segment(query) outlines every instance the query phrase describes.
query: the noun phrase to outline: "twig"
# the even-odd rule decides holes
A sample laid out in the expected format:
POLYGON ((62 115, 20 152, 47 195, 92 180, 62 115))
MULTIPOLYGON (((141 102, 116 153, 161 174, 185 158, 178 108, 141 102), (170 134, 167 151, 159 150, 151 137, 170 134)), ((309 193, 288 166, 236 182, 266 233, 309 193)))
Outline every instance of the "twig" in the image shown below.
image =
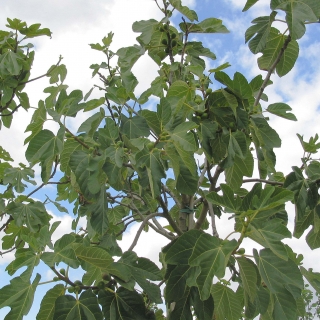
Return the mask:
MULTIPOLYGON (((0 116, 2 117, 9 116, 16 112, 21 106, 21 104, 18 105, 18 106, 13 109, 10 113, 4 114, 1 113, 0 116)), ((6 110, 8 109, 3 109, 6 110)))
POLYGON ((5 254, 13 251, 19 247, 19 245, 24 241, 20 240, 18 244, 12 248, 6 251, 2 252, 0 250, 0 256, 4 255, 5 254))
POLYGON ((219 235, 216 227, 215 216, 212 203, 209 202, 208 204, 210 216, 211 216, 211 220, 212 232, 213 236, 219 237, 219 235))
POLYGON ((177 206, 181 207, 181 203, 174 193, 166 186, 163 184, 162 183, 162 187, 165 192, 169 194, 176 204, 177 206))
POLYGON ((158 215, 160 214, 158 213, 153 213, 149 215, 148 215, 143 221, 140 226, 132 243, 128 250, 128 251, 132 251, 136 245, 146 224, 147 224, 149 220, 158 215))
MULTIPOLYGON (((224 170, 218 165, 217 165, 215 173, 213 177, 211 177, 210 168, 207 168, 209 179, 211 183, 211 185, 209 189, 209 191, 212 191, 216 189, 216 184, 220 175, 224 170)), ((203 208, 197 221, 196 221, 194 229, 200 229, 202 225, 205 220, 209 207, 208 201, 204 200, 203 208)))

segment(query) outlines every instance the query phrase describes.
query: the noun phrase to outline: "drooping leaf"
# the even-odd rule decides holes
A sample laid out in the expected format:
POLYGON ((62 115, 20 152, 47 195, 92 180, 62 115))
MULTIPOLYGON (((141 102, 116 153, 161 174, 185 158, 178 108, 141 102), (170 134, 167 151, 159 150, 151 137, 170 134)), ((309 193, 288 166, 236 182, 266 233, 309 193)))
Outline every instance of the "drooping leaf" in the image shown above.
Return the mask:
POLYGON ((29 280, 22 276, 14 278, 10 281, 10 284, 5 286, 0 289, 0 309, 7 306, 11 308, 10 312, 5 316, 4 320, 22 320, 24 315, 27 315, 33 303, 34 295, 36 289, 40 280, 41 276, 37 274, 32 284, 29 280))
POLYGON ((242 307, 237 297, 235 292, 230 288, 220 283, 217 283, 212 286, 212 292, 213 298, 215 302, 215 308, 214 313, 216 317, 221 319, 226 318, 232 320, 238 320, 241 315, 242 307))
POLYGON ((48 290, 41 302, 40 309, 37 315, 36 319, 39 320, 53 320, 53 316, 55 311, 55 302, 58 297, 64 295, 65 291, 65 287, 61 284, 59 284, 54 287, 53 288, 48 290))
POLYGON ((66 295, 60 296, 56 299, 55 305, 54 316, 53 318, 57 320, 63 319, 68 320, 74 319, 85 320, 89 320, 93 319, 102 320, 103 316, 101 310, 99 306, 97 297, 89 290, 85 290, 80 296, 79 301, 74 297, 70 295, 66 295))
POLYGON ((181 0, 169 0, 170 4, 175 8, 181 13, 187 17, 190 21, 198 20, 198 17, 195 11, 191 10, 186 6, 183 6, 181 2, 181 0))
POLYGON ((273 103, 275 104, 270 104, 266 110, 273 114, 277 115, 286 119, 297 121, 295 115, 286 111, 291 111, 292 109, 291 107, 284 103, 273 103))

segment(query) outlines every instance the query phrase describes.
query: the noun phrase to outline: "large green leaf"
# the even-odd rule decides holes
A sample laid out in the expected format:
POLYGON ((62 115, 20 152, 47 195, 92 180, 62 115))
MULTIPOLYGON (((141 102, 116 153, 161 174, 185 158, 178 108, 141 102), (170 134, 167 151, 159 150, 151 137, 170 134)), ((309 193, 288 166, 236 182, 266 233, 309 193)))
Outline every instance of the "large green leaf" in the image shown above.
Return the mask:
POLYGON ((0 309, 7 306, 11 308, 10 312, 5 316, 4 320, 22 320, 24 315, 27 315, 33 303, 34 293, 37 287, 41 277, 39 274, 37 274, 32 284, 29 280, 22 276, 14 278, 10 280, 10 284, 5 286, 0 289, 0 309))
POLYGON ((88 264, 93 266, 104 270, 108 270, 108 267, 112 265, 113 261, 113 260, 110 254, 101 248, 95 247, 87 247, 80 245, 76 247, 75 251, 76 255, 80 260, 84 261, 88 264))
POLYGON ((252 303, 255 299, 257 295, 257 285, 259 285, 258 280, 259 279, 258 275, 258 271, 256 266, 251 260, 244 257, 240 257, 236 259, 238 263, 239 267, 240 274, 244 290, 248 295, 252 303))
POLYGON ((238 298, 235 292, 230 288, 220 283, 217 283, 212 286, 212 293, 215 304, 215 308, 214 312, 217 319, 237 320, 241 318, 242 307, 238 298))
POLYGON ((90 223, 93 230, 97 232, 98 234, 103 235, 107 229, 109 224, 108 223, 108 198, 106 192, 104 184, 101 188, 100 193, 97 199, 94 203, 90 204, 88 209, 91 211, 90 223))
POLYGON ((295 290, 300 291, 303 289, 303 281, 301 273, 299 269, 295 263, 290 259, 286 261, 276 256, 270 249, 266 249, 260 250, 260 254, 259 256, 257 250, 254 249, 254 257, 258 267, 261 276, 264 282, 265 282, 271 293, 283 293, 287 291, 292 292, 290 288, 291 287, 295 288, 295 290))
POLYGON ((290 120, 297 121, 295 115, 286 111, 291 111, 292 109, 291 107, 284 103, 273 103, 275 104, 270 104, 266 110, 271 113, 290 120))
POLYGON ((272 0, 270 6, 272 10, 282 10, 286 12, 286 18, 292 39, 300 39, 304 34, 306 29, 305 24, 306 21, 317 22, 319 18, 320 14, 320 5, 319 1, 315 0, 272 0))
POLYGON ((130 269, 132 276, 137 283, 144 291, 148 296, 150 300, 156 303, 162 303, 160 288, 155 284, 147 280, 148 279, 155 281, 159 281, 162 280, 160 271, 156 265, 148 259, 144 258, 138 258, 134 252, 125 252, 119 261, 125 265, 130 269))
POLYGON ((25 274, 29 274, 31 278, 34 267, 38 265, 40 260, 39 256, 31 249, 29 248, 18 248, 15 254, 15 260, 13 260, 6 268, 7 273, 12 276, 15 272, 21 268, 21 267, 26 266, 28 271, 25 271, 25 274))
MULTIPOLYGON (((275 18, 277 12, 273 12, 270 16, 265 16, 259 17, 253 20, 252 22, 254 25, 248 28, 245 34, 245 40, 247 43, 250 39, 249 45, 249 49, 255 54, 263 51, 266 45, 269 35, 271 28, 271 26, 275 18)), ((253 2, 251 0, 247 0, 249 1, 253 2)))
POLYGON ((97 297, 89 289, 83 292, 78 300, 74 297, 70 295, 66 295, 60 296, 56 299, 55 305, 54 316, 54 320, 72 320, 76 319, 83 320, 102 320, 103 316, 101 310, 99 306, 97 297))
POLYGON ((200 294, 202 300, 205 300, 209 298, 213 279, 214 276, 221 278, 225 275, 225 269, 229 260, 230 255, 237 246, 237 240, 227 241, 226 243, 222 243, 219 239, 208 234, 202 234, 197 240, 191 255, 189 259, 189 264, 194 267, 198 265, 201 269, 201 273, 197 276, 196 281, 200 294))
POLYGON ((49 160, 54 159, 56 155, 62 151, 62 142, 59 137, 54 135, 50 130, 46 129, 42 130, 30 140, 30 142, 26 151, 26 159, 33 165, 38 162, 45 162, 49 160))
POLYGON ((59 284, 54 287, 48 290, 41 302, 40 309, 37 315, 36 320, 53 320, 53 318, 55 310, 55 302, 58 297, 64 295, 65 293, 65 287, 61 284, 59 284))
POLYGON ((119 49, 116 54, 119 56, 118 63, 120 67, 122 72, 126 72, 132 69, 133 66, 138 59, 144 54, 145 50, 141 47, 137 45, 133 45, 135 46, 126 47, 119 49))
POLYGON ((17 226, 21 226, 25 224, 32 232, 36 232, 39 230, 39 226, 48 225, 51 218, 47 212, 45 207, 42 202, 37 201, 37 202, 26 203, 12 202, 7 206, 7 213, 12 215, 14 219, 17 226))
POLYGON ((279 62, 276 67, 276 71, 279 76, 281 77, 287 74, 294 66, 299 54, 299 46, 297 41, 295 40, 291 40, 293 41, 290 41, 281 58, 279 62))
POLYGON ((88 136, 92 137, 95 132, 99 126, 101 122, 104 118, 105 116, 104 109, 102 108, 100 108, 100 112, 96 113, 85 120, 80 126, 77 132, 79 133, 82 132, 86 133, 88 136))
POLYGON ((141 34, 137 39, 141 44, 141 42, 146 45, 151 41, 152 33, 154 32, 155 28, 158 24, 158 21, 154 19, 149 19, 151 20, 143 20, 134 22, 132 26, 132 30, 135 32, 141 32, 141 34))
POLYGON ((54 245, 54 252, 44 252, 41 257, 41 260, 48 265, 48 266, 53 267, 60 262, 63 262, 73 268, 78 268, 80 263, 76 256, 75 252, 73 248, 73 245, 75 241, 75 237, 74 236, 69 234, 65 234, 59 240, 58 239, 54 245))
POLYGON ((131 139, 138 138, 143 136, 147 136, 150 134, 150 130, 148 125, 146 121, 143 117, 139 116, 135 116, 131 118, 127 118, 126 116, 122 115, 121 116, 121 133, 127 135, 129 139, 131 139))
POLYGON ((282 259, 288 260, 288 255, 285 247, 281 240, 285 238, 292 238, 291 232, 287 228, 282 222, 282 220, 275 218, 276 219, 269 220, 268 223, 262 223, 258 226, 252 225, 251 226, 249 234, 249 237, 263 246, 270 249, 276 255, 282 259))
POLYGON ((243 179, 244 176, 251 177, 253 173, 254 163, 253 157, 251 153, 252 152, 247 152, 247 155, 245 159, 241 159, 239 156, 235 156, 234 162, 232 166, 228 168, 225 169, 226 181, 229 186, 234 190, 238 190, 241 187, 243 179))
POLYGON ((30 168, 22 167, 12 168, 9 164, 5 163, 1 163, 1 164, 3 168, 3 184, 5 185, 10 183, 18 193, 20 193, 24 192, 24 191, 27 186, 23 181, 30 183, 34 185, 37 183, 35 181, 30 179, 30 178, 34 178, 34 172, 35 171, 30 168))
POLYGON ((150 151, 145 148, 139 152, 136 156, 137 166, 140 166, 141 168, 146 167, 149 183, 151 191, 153 198, 155 198, 160 194, 161 190, 161 179, 166 177, 166 176, 160 155, 159 149, 153 149, 150 151))
POLYGON ((181 13, 187 17, 190 21, 198 20, 198 17, 195 11, 191 10, 186 6, 183 6, 181 2, 181 0, 169 0, 170 4, 175 8, 181 13))
POLYGON ((102 307, 102 311, 104 316, 106 320, 148 320, 147 312, 144 301, 142 296, 135 291, 130 291, 122 287, 121 287, 115 292, 105 291, 99 290, 99 303, 102 307))
POLYGON ((222 24, 222 20, 215 18, 208 18, 198 23, 193 23, 195 24, 187 23, 180 23, 179 25, 182 31, 186 32, 187 28, 189 33, 227 33, 229 32, 227 28, 223 25, 222 24))

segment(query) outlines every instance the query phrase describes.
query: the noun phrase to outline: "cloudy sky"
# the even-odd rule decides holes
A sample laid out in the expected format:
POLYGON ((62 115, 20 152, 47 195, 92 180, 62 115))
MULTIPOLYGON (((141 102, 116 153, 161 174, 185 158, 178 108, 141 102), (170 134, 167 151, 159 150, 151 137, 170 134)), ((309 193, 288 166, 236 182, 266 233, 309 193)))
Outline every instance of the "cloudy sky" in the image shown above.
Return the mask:
MULTIPOLYGON (((97 43, 111 31, 115 34, 111 49, 115 51, 121 47, 134 44, 136 35, 132 31, 131 26, 134 21, 153 18, 158 19, 163 16, 153 0, 52 0, 45 1, 36 0, 8 0, 1 3, 0 20, 1 31, 5 26, 7 17, 20 19, 30 24, 41 23, 43 27, 49 27, 53 33, 52 38, 44 37, 38 38, 33 41, 36 53, 32 77, 44 74, 56 62, 61 54, 68 69, 67 83, 70 89, 82 89, 85 95, 96 81, 91 78, 90 64, 103 62, 103 55, 90 49, 89 43, 97 43)), ((310 25, 307 29, 307 34, 300 42, 300 57, 294 69, 283 79, 273 76, 274 85, 269 87, 266 92, 269 97, 269 103, 282 102, 288 103, 293 109, 293 113, 298 117, 298 122, 293 122, 270 115, 272 126, 276 128, 282 139, 282 149, 277 151, 278 170, 288 174, 292 165, 300 165, 300 159, 303 154, 296 133, 303 135, 307 138, 319 132, 320 114, 320 56, 319 25, 310 25)), ((231 33, 227 35, 206 35, 195 39, 203 41, 217 56, 217 60, 209 63, 208 69, 227 61, 233 66, 226 70, 232 76, 234 72, 240 71, 250 79, 261 73, 256 64, 257 56, 252 55, 244 42, 244 33, 253 18, 270 14, 269 1, 261 0, 248 13, 241 13, 245 0, 186 0, 181 1, 197 10, 200 20, 210 17, 221 18, 231 33)), ((24 131, 31 114, 22 110, 15 114, 11 130, 0 130, 0 142, 18 162, 25 162, 21 147, 25 138, 24 131)), ((137 93, 144 91, 156 75, 156 65, 148 58, 144 58, 136 64, 133 70, 139 81, 137 93)), ((145 255, 157 261, 158 249, 164 245, 162 238, 157 235, 152 236, 153 242, 146 241, 145 234, 136 247, 138 254, 145 255)), ((313 252, 301 241, 294 239, 289 241, 296 252, 304 254, 306 267, 314 267, 314 261, 319 261, 320 256, 319 249, 313 252)), ((30 83, 27 90, 33 106, 37 106, 38 100, 45 97, 43 90, 48 84, 47 79, 30 83)), ((217 222, 221 237, 226 236, 233 227, 233 222, 223 219, 217 222)), ((5 265, 13 256, 7 255, 0 259, 0 287, 9 281, 4 275, 5 265)), ((62 216, 53 210, 54 219, 62 220, 66 232, 71 220, 71 216, 62 216)), ((124 249, 129 246, 138 226, 131 228, 124 241, 124 249)), ((78 123, 70 123, 74 133, 87 114, 82 114, 78 123)), ((287 207, 291 214, 289 226, 292 230, 293 208, 287 207)), ((27 319, 33 319, 38 306, 35 306, 27 319)), ((174 22, 177 26, 181 19, 181 15, 176 13, 174 22)), ((42 274, 42 281, 50 280, 51 274, 42 274)), ((53 194, 49 187, 43 192, 53 194)), ((6 314, 8 310, 1 310, 0 316, 6 314)), ((42 290, 38 290, 38 296, 42 297, 42 290)), ((212 88, 218 88, 217 84, 212 88)), ((94 93, 99 96, 99 92, 94 93)))

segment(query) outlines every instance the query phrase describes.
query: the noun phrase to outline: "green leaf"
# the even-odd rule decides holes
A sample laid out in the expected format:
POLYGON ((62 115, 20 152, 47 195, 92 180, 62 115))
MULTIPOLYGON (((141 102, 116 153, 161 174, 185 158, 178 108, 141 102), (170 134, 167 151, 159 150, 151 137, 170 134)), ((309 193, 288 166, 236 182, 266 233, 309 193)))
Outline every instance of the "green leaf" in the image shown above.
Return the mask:
POLYGON ((89 209, 91 212, 90 223, 93 230, 97 232, 99 235, 103 235, 106 231, 108 227, 109 223, 108 222, 108 198, 106 193, 105 186, 101 186, 100 194, 99 195, 94 203, 89 205, 89 209))
POLYGON ((198 147, 194 137, 193 133, 189 131, 198 127, 199 126, 195 123, 191 121, 187 122, 185 122, 177 126, 173 131, 171 135, 172 140, 177 143, 179 143, 184 150, 189 151, 196 151, 198 147))
POLYGON ((25 224, 33 232, 37 232, 41 226, 45 225, 49 225, 49 221, 51 218, 47 212, 45 207, 42 202, 38 202, 26 203, 11 202, 7 207, 7 213, 12 215, 14 219, 17 226, 19 227, 25 224))
POLYGON ((224 276, 226 267, 230 256, 234 249, 236 248, 237 244, 236 240, 229 241, 223 244, 219 241, 219 239, 208 234, 202 234, 197 240, 191 255, 189 259, 189 263, 191 267, 199 266, 201 268, 201 272, 197 278, 196 281, 200 294, 202 300, 205 300, 209 298, 213 279, 214 275, 221 279, 224 276))
POLYGON ((256 3, 260 0, 247 0, 247 1, 242 11, 244 12, 248 10, 250 8, 256 3))
POLYGON ((38 162, 42 162, 46 163, 46 162, 55 158, 55 156, 61 152, 63 144, 59 136, 55 136, 50 130, 45 129, 42 130, 30 140, 30 142, 26 151, 26 159, 33 165, 38 162))
POLYGON ((291 111, 292 109, 290 106, 284 103, 273 103, 275 104, 270 104, 266 110, 271 113, 279 116, 289 120, 297 121, 297 120, 294 114, 288 112, 286 111, 291 111))
POLYGON ((73 139, 67 139, 64 144, 63 149, 60 156, 60 167, 61 171, 67 173, 65 174, 70 174, 71 170, 70 166, 69 168, 69 163, 71 155, 72 154, 77 150, 84 150, 84 148, 80 143, 73 139))
POLYGON ((309 142, 307 142, 303 141, 303 136, 297 134, 298 137, 303 148, 303 149, 305 152, 316 153, 320 147, 320 142, 317 143, 319 137, 317 133, 315 136, 316 137, 310 137, 309 142))
POLYGON ((217 283, 212 286, 212 293, 215 304, 215 308, 214 312, 217 319, 223 319, 225 318, 229 320, 237 320, 241 318, 242 307, 238 298, 236 294, 233 290, 226 286, 219 283, 217 283))
POLYGON ((134 22, 132 26, 132 30, 135 32, 139 32, 143 33, 137 38, 138 41, 143 43, 143 44, 147 45, 151 40, 152 35, 156 27, 159 23, 158 21, 154 19, 149 19, 151 20, 143 20, 134 22))
POLYGON ((281 58, 279 62, 276 67, 276 71, 279 76, 281 77, 287 74, 294 66, 299 54, 299 46, 297 41, 293 40, 291 41, 290 41, 281 58))
POLYGON ((83 151, 77 150, 72 153, 70 158, 69 165, 76 177, 77 182, 79 185, 83 195, 89 199, 100 192, 101 188, 100 185, 99 176, 102 170, 100 170, 104 162, 104 158, 98 156, 92 157, 83 151))
POLYGON ((250 39, 249 46, 250 51, 255 54, 261 52, 265 49, 270 32, 271 28, 271 26, 274 20, 277 13, 276 12, 272 12, 269 16, 265 16, 259 17, 253 20, 252 22, 254 25, 250 27, 246 30, 245 36, 245 40, 247 43, 250 39))
POLYGON ((269 223, 263 223, 258 227, 253 225, 250 230, 249 237, 263 246, 270 249, 276 255, 282 259, 288 260, 287 252, 285 247, 281 240, 285 238, 290 238, 292 237, 291 233, 283 223, 280 219, 275 218, 267 222, 269 223))
POLYGON ((243 287, 245 291, 248 295, 250 299, 251 302, 255 302, 254 301, 257 295, 257 285, 259 285, 258 280, 258 271, 256 266, 251 260, 244 257, 240 257, 236 259, 239 266, 239 269, 243 287))
POLYGON ((124 73, 130 70, 138 59, 145 53, 145 51, 141 46, 135 45, 134 46, 126 47, 119 49, 116 54, 119 56, 118 63, 119 67, 121 68, 121 72, 124 73))
POLYGON ((81 295, 79 300, 70 295, 59 296, 55 303, 54 320, 71 320, 75 319, 84 320, 103 320, 103 316, 98 303, 97 297, 93 294, 91 290, 85 290, 81 295))
POLYGON ((290 287, 291 286, 300 291, 303 289, 303 281, 301 273, 298 267, 292 260, 288 259, 288 261, 281 259, 274 255, 270 249, 266 249, 260 250, 260 254, 259 256, 257 250, 254 249, 254 257, 258 267, 259 271, 264 282, 265 282, 271 293, 282 293, 287 291, 291 292, 290 287))
POLYGON ((196 287, 192 287, 191 290, 191 298, 192 304, 194 308, 195 313, 198 319, 208 320, 212 320, 213 319, 214 305, 214 301, 212 295, 206 300, 202 301, 200 297, 199 292, 196 287))
POLYGON ((191 10, 186 6, 183 6, 181 2, 181 0, 169 0, 170 4, 175 8, 181 13, 184 15, 191 21, 197 20, 198 22, 198 17, 195 11, 191 10))
POLYGON ((24 315, 27 315, 32 305, 34 297, 34 294, 40 280, 41 276, 37 274, 32 284, 31 284, 29 280, 22 276, 14 278, 10 280, 10 284, 5 286, 0 289, 0 309, 7 306, 11 308, 10 312, 5 316, 4 320, 22 320, 24 315))
POLYGON ((50 29, 46 28, 40 29, 41 24, 39 23, 35 24, 32 24, 31 26, 23 28, 24 29, 20 30, 20 33, 24 35, 28 38, 32 38, 44 35, 51 37, 51 33, 50 29))
POLYGON ((316 272, 313 272, 312 268, 307 271, 304 267, 301 266, 300 269, 302 274, 312 286, 319 294, 320 292, 320 273, 316 272))
POLYGON ((36 319, 39 320, 54 320, 53 316, 55 311, 55 302, 57 298, 65 294, 65 289, 64 285, 60 284, 59 284, 48 290, 41 302, 40 309, 37 315, 36 319))
POLYGON ((252 152, 247 152, 247 155, 245 159, 241 159, 240 157, 236 155, 234 161, 233 165, 230 167, 225 169, 226 181, 229 186, 234 190, 238 190, 241 186, 243 181, 243 176, 251 177, 253 173, 254 163, 253 157, 251 153, 252 152))
POLYGON ((18 54, 10 50, 7 51, 0 55, 0 70, 1 74, 6 75, 19 75, 20 72, 22 68, 22 57, 18 54))
POLYGON ((251 120, 251 125, 258 139, 261 146, 266 148, 267 149, 280 148, 281 146, 281 140, 278 134, 275 130, 270 127, 268 123, 264 118, 252 117, 251 120))
POLYGON ((223 25, 222 24, 222 20, 215 18, 208 18, 198 23, 193 23, 195 24, 188 23, 184 23, 184 22, 179 24, 181 30, 184 32, 188 29, 188 33, 229 33, 228 29, 223 25))
POLYGON ((239 203, 235 197, 233 191, 229 186, 225 184, 221 184, 220 186, 223 192, 223 196, 218 195, 216 192, 210 192, 206 195, 206 199, 210 202, 216 205, 222 206, 229 210, 233 212, 237 212, 239 208, 239 203))
POLYGON ((41 257, 41 260, 49 266, 52 267, 60 262, 63 262, 75 269, 79 267, 79 262, 76 256, 75 252, 73 248, 73 245, 75 241, 75 237, 73 235, 69 234, 64 234, 60 239, 55 242, 54 247, 54 252, 44 252, 41 257))
POLYGON ((119 261, 124 264, 130 269, 132 276, 137 283, 144 291, 148 296, 150 300, 156 303, 162 303, 160 288, 156 285, 147 280, 148 279, 155 281, 159 281, 162 280, 161 274, 159 268, 152 262, 148 259, 144 258, 138 258, 134 252, 125 252, 119 261))
POLYGON ((30 180, 30 177, 34 179, 34 172, 32 169, 24 167, 12 168, 8 164, 6 165, 5 163, 1 163, 2 166, 4 171, 3 176, 3 184, 6 184, 5 185, 10 183, 18 193, 20 193, 24 192, 24 191, 27 186, 26 184, 22 182, 23 180, 34 185, 37 183, 33 180, 30 180))
POLYGON ((146 121, 143 117, 139 116, 135 116, 131 118, 127 118, 126 116, 122 114, 121 117, 121 127, 120 129, 121 133, 127 135, 129 139, 132 139, 142 137, 146 137, 150 134, 150 130, 148 125, 146 121))
POLYGON ((314 226, 307 235, 306 238, 306 240, 308 245, 312 250, 316 249, 320 247, 320 230, 316 230, 316 229, 314 226))
POLYGON ((160 155, 160 149, 153 149, 150 151, 146 148, 145 148, 138 153, 137 152, 136 158, 137 166, 140 166, 142 168, 146 167, 149 183, 153 199, 156 198, 161 192, 161 179, 166 177, 162 161, 160 155))
POLYGON ((105 115, 104 111, 101 107, 100 109, 100 112, 97 113, 88 118, 85 122, 82 123, 77 132, 78 133, 82 132, 86 133, 91 138, 99 126, 102 120, 104 119, 105 115))
POLYGON ((296 302, 294 298, 289 292, 285 291, 273 294, 274 300, 274 319, 279 320, 281 319, 288 320, 296 318, 297 313, 297 309, 296 302))
POLYGON ((115 292, 105 291, 99 290, 99 303, 102 307, 102 311, 104 316, 106 320, 120 320, 124 319, 129 320, 148 320, 146 313, 147 312, 143 298, 135 291, 130 291, 122 287, 121 287, 115 292))
POLYGON ((268 37, 266 44, 266 46, 263 51, 263 55, 262 56, 258 58, 258 65, 261 70, 263 70, 268 71, 273 64, 276 60, 284 44, 286 37, 276 29, 272 28, 268 37))
POLYGON ((306 21, 313 22, 317 22, 320 15, 320 3, 316 0, 272 0, 270 6, 272 10, 282 10, 286 12, 286 20, 289 28, 290 34, 293 40, 300 39, 304 34, 306 29, 305 24, 306 21))
POLYGON ((39 263, 40 259, 38 255, 36 255, 34 251, 32 249, 26 248, 18 248, 15 254, 15 259, 11 263, 7 265, 6 270, 11 277, 17 270, 18 270, 22 267, 27 266, 27 271, 25 271, 26 276, 27 274, 31 276, 34 269, 39 263))

